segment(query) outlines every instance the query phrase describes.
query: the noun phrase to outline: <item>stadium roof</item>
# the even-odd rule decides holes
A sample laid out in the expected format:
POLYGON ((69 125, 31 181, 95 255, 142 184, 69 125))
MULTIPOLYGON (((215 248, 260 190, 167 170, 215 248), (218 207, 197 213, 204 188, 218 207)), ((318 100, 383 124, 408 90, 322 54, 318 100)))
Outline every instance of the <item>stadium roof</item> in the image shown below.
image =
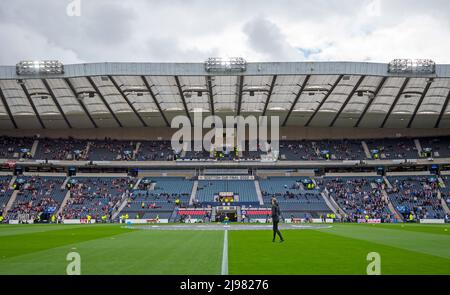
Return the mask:
POLYGON ((342 62, 292 62, 288 63, 247 63, 244 71, 207 72, 204 63, 102 63, 66 65, 63 74, 18 75, 15 66, 0 66, 0 128, 38 129, 135 127, 156 126, 169 126, 172 118, 178 115, 193 116, 194 112, 203 111, 204 116, 212 114, 224 117, 228 115, 278 115, 283 126, 401 128, 450 128, 450 65, 436 65, 434 73, 393 73, 388 71, 389 64, 342 62))

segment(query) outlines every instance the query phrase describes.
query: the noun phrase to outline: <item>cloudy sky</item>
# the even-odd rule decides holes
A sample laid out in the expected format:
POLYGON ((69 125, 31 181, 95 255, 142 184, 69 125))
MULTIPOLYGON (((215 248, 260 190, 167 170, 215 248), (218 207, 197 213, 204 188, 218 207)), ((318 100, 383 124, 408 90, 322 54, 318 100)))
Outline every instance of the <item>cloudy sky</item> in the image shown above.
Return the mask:
POLYGON ((211 56, 241 56, 250 61, 278 61, 331 60, 387 62, 395 58, 430 58, 439 63, 450 63, 450 1, 446 0, 286 0, 269 1, 265 0, 191 0, 0 0, 0 65, 13 65, 22 59, 57 59, 67 63, 118 61, 157 62, 201 62, 211 56))

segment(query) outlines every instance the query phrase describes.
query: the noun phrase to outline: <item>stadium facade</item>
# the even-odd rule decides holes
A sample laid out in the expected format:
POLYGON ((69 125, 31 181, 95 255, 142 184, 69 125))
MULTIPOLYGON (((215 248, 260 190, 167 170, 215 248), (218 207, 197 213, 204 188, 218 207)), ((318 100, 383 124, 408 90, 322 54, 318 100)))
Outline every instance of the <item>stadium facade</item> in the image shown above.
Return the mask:
POLYGON ((224 117, 230 115, 279 116, 282 126, 321 128, 345 128, 349 127, 399 129, 448 128, 450 124, 450 110, 448 103, 450 84, 450 65, 436 65, 432 72, 389 72, 389 64, 342 62, 304 62, 300 63, 248 63, 243 71, 236 72, 226 71, 207 71, 204 63, 109 63, 66 65, 63 74, 19 74, 15 66, 0 66, 0 87, 1 91, 0 114, 0 129, 51 129, 168 127, 172 118, 178 115, 192 116, 195 111, 224 117))
POLYGON ((280 198, 285 220, 311 220, 326 216, 349 221, 406 221, 412 213, 414 220, 448 220, 450 195, 447 189, 450 163, 450 65, 437 65, 429 61, 414 64, 407 61, 396 61, 389 64, 344 62, 240 63, 233 65, 212 60, 208 63, 103 63, 66 65, 51 73, 43 73, 36 64, 37 71, 33 74, 33 64, 0 67, 0 130, 2 144, 0 152, 3 216, 10 220, 31 220, 43 212, 72 220, 93 216, 100 222, 106 214, 108 220, 116 220, 129 215, 149 221, 158 217, 170 222, 182 220, 189 216, 196 220, 219 220, 219 216, 233 215, 238 220, 266 220, 271 196, 280 198), (280 120, 280 145, 277 153, 245 152, 234 149, 223 154, 216 151, 193 152, 185 150, 175 151, 171 148, 170 139, 175 130, 170 127, 172 119, 182 114, 192 120, 199 111, 204 117, 214 115, 224 119, 228 116, 277 116, 280 120), (100 191, 94 194, 86 187, 97 187, 100 191))

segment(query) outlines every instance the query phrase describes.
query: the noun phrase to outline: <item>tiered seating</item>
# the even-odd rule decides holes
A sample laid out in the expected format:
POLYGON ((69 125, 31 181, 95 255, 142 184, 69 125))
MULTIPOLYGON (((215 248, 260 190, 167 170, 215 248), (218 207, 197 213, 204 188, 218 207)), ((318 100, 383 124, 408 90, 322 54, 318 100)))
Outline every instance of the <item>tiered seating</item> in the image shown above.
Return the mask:
POLYGON ((170 141, 141 141, 141 146, 140 144, 139 150, 137 154, 137 160, 142 161, 165 161, 174 160, 174 154, 171 145, 170 141))
POLYGON ((349 221, 355 221, 358 219, 364 219, 366 215, 370 218, 382 219, 383 220, 391 218, 391 213, 386 202, 382 200, 382 195, 381 191, 382 187, 382 182, 378 183, 375 181, 380 177, 324 177, 323 183, 329 194, 345 212, 349 221))
POLYGON ((88 214, 95 219, 99 219, 104 215, 110 216, 117 205, 119 205, 123 195, 128 193, 134 187, 134 179, 127 177, 72 177, 69 181, 71 188, 70 190, 71 196, 63 210, 63 217, 67 219, 73 219, 86 218, 88 214))
POLYGON ((88 155, 88 159, 94 161, 98 161, 129 160, 133 160, 133 153, 136 147, 136 143, 131 141, 122 141, 107 139, 103 140, 99 140, 91 141, 91 143, 88 155))
POLYGON ((210 152, 206 151, 186 151, 184 157, 183 155, 182 159, 197 160, 212 159, 210 156, 210 152))
POLYGON ((38 159, 61 160, 84 160, 86 157, 85 153, 86 149, 87 142, 83 140, 79 140, 71 138, 67 139, 39 139, 39 143, 34 158, 38 159))
POLYGON ((24 149, 30 151, 32 147, 34 140, 33 138, 18 138, 14 137, 0 136, 0 158, 17 158, 25 156, 21 149, 24 149))
POLYGON ((437 199, 438 187, 438 183, 429 181, 430 176, 389 176, 388 179, 393 187, 385 190, 388 192, 390 200, 400 213, 407 217, 411 211, 416 215, 417 218, 443 218, 445 214, 438 198, 437 199))
POLYGON ((184 207, 188 206, 190 196, 192 191, 193 181, 179 177, 144 177, 141 181, 138 189, 133 191, 129 198, 127 206, 121 211, 125 214, 128 213, 130 218, 134 218, 138 216, 140 218, 156 218, 157 216, 162 219, 169 219, 171 216, 176 206, 176 200, 178 199, 180 203, 180 207, 184 207), (150 182, 154 183, 154 190, 145 189, 145 185, 150 182))
POLYGON ((445 187, 440 187, 441 191, 450 191, 450 175, 441 175, 441 179, 442 179, 445 185, 445 187))
POLYGON ((316 149, 312 146, 311 142, 305 141, 280 141, 279 145, 280 151, 280 159, 285 160, 316 160, 317 158, 316 149))
POLYGON ((8 212, 9 219, 34 219, 39 214, 46 211, 49 213, 53 213, 57 211, 61 204, 66 194, 67 190, 61 187, 64 182, 66 177, 61 176, 21 176, 20 179, 23 179, 25 182, 11 208, 8 212))
POLYGON ((258 198, 255 187, 254 181, 248 180, 238 180, 234 181, 228 180, 201 180, 198 184, 197 194, 196 198, 197 198, 199 202, 215 202, 214 197, 221 192, 233 192, 235 196, 239 196, 239 202, 258 202, 258 198))
POLYGON ((9 184, 11 180, 11 176, 0 176, 0 216, 1 214, 1 213, 5 208, 13 192, 9 187, 9 184))
MULTIPOLYGON (((62 160, 74 158, 76 150, 85 151, 88 142, 92 142, 86 159, 97 161, 128 160, 147 161, 171 161, 181 157, 182 152, 175 156, 169 140, 142 141, 135 156, 134 153, 138 142, 127 140, 117 140, 106 138, 102 140, 79 140, 68 138, 70 139, 39 139, 39 144, 34 159, 47 159, 62 160)), ((279 144, 280 160, 295 160, 300 161, 329 159, 324 155, 328 154, 330 160, 364 160, 366 156, 361 144, 361 140, 281 140, 279 144)), ((419 157, 413 138, 390 138, 388 139, 364 139, 370 151, 377 149, 380 153, 380 159, 415 159, 419 157)), ((25 156, 22 151, 23 149, 30 151, 34 141, 33 137, 23 138, 17 138, 2 136, 0 140, 0 158, 16 158, 25 156)), ((434 157, 450 157, 450 137, 431 137, 419 139, 423 149, 430 148, 434 151, 434 157)), ((234 151, 216 160, 235 160, 239 159, 250 160, 259 160, 264 153, 260 151, 249 151, 249 145, 246 141, 246 147, 240 158, 234 151)), ((182 159, 189 160, 206 160, 211 159, 209 151, 187 151, 182 159)), ((84 159, 84 155, 80 155, 78 159, 84 159)))
POLYGON ((442 198, 446 201, 447 204, 450 208, 450 177, 446 175, 441 177, 444 182, 445 186, 446 187, 440 187, 441 194, 442 198))
POLYGON ((379 150, 380 155, 380 159, 418 159, 418 152, 415 146, 413 139, 400 139, 383 139, 369 140, 365 140, 367 144, 370 151, 375 150, 379 150))
POLYGON ((259 147, 256 142, 255 145, 258 147, 258 150, 254 151, 253 149, 251 152, 250 147, 250 141, 247 141, 243 144, 245 144, 245 148, 243 149, 240 157, 238 156, 237 156, 234 158, 248 161, 253 161, 262 159, 261 158, 261 154, 265 154, 268 152, 264 152, 260 150, 259 151, 259 147))
POLYGON ((420 142, 423 150, 430 148, 432 149, 433 157, 450 157, 450 138, 448 137, 443 137, 439 138, 420 138, 420 142))
POLYGON ((325 159, 323 152, 327 150, 330 155, 330 159, 335 160, 351 160, 364 159, 365 157, 364 152, 362 148, 361 141, 355 140, 320 140, 316 141, 280 141, 280 159, 285 160, 321 160, 325 159))
POLYGON ((315 143, 317 150, 318 148, 319 153, 324 150, 329 150, 332 156, 331 158, 337 160, 353 160, 364 159, 365 157, 361 142, 360 140, 324 140, 320 141, 316 141, 315 143))
POLYGON ((261 157, 261 153, 263 152, 257 151, 247 151, 247 150, 242 152, 242 157, 239 159, 246 160, 253 160, 251 161, 259 160, 261 157))
POLYGON ((322 197, 318 188, 311 190, 305 190, 303 186, 301 177, 268 177, 270 178, 260 180, 259 182, 265 206, 271 206, 271 197, 276 197, 280 206, 280 209, 284 218, 299 217, 303 218, 307 216, 312 217, 316 217, 321 214, 330 212, 330 210, 322 197))

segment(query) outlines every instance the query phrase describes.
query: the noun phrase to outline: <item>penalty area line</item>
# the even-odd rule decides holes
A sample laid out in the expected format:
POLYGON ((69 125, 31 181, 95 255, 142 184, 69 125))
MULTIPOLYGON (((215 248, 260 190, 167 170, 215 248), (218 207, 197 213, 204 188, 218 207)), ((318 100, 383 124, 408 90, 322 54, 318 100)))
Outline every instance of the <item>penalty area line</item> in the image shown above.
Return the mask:
POLYGON ((223 247, 222 260, 221 275, 228 275, 228 229, 225 229, 224 232, 224 238, 223 247))

